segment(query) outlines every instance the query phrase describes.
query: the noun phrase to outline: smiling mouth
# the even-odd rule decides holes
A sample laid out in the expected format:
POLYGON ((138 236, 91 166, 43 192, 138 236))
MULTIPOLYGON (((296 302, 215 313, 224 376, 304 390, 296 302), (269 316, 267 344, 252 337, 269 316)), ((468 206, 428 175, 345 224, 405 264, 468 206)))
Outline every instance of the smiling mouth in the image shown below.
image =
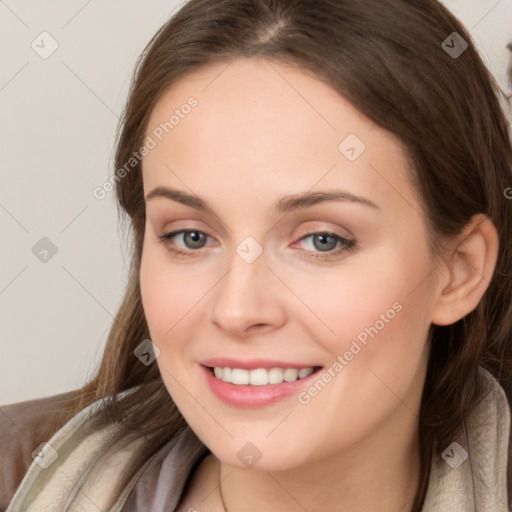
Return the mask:
POLYGON ((249 370, 240 368, 222 367, 207 367, 217 380, 241 386, 256 386, 277 385, 286 382, 292 382, 303 379, 320 370, 322 366, 315 366, 304 368, 281 368, 277 367, 269 368, 258 368, 249 370))

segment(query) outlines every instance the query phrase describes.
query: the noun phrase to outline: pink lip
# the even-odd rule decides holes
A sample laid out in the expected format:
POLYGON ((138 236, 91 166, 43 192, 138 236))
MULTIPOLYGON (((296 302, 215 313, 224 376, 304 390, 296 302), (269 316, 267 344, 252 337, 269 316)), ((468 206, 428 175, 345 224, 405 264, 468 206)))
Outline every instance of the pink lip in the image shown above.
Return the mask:
MULTIPOLYGON (((265 406, 274 403, 291 395, 297 394, 302 387, 308 386, 312 378, 317 378, 318 371, 322 369, 318 367, 315 371, 307 377, 291 382, 284 381, 280 384, 270 384, 261 386, 241 385, 237 385, 225 382, 215 377, 211 367, 200 365, 205 375, 207 383, 211 391, 221 400, 226 404, 242 408, 256 408, 265 406)), ((236 365, 232 366, 229 364, 215 364, 215 366, 225 366, 239 368, 244 368, 236 365)), ((266 367, 264 365, 250 367, 250 369, 266 367)), ((283 367, 281 363, 268 367, 283 367)), ((295 368, 308 367, 302 365, 292 366, 295 368)), ((254 360, 249 363, 245 364, 253 364, 254 360)))
POLYGON ((246 361, 242 361, 229 358, 211 358, 201 362, 202 366, 217 367, 225 367, 245 369, 250 370, 260 368, 264 368, 268 369, 275 368, 294 368, 298 369, 319 366, 321 365, 310 364, 292 363, 281 361, 266 359, 253 359, 246 361))

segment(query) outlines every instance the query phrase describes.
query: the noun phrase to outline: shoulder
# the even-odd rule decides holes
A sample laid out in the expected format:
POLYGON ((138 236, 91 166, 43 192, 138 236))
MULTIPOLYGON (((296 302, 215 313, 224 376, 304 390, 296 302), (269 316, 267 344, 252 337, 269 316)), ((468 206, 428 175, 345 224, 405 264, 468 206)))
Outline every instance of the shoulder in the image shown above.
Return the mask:
POLYGON ((4 510, 11 499, 33 460, 31 454, 39 446, 41 437, 48 425, 48 420, 60 411, 62 407, 69 405, 79 390, 75 390, 38 399, 34 399, 16 403, 0 406, 0 511, 4 510))
POLYGON ((480 367, 479 374, 483 384, 483 399, 477 407, 481 412, 475 425, 485 425, 483 432, 488 434, 487 441, 491 440, 492 444, 501 445, 506 467, 506 491, 509 510, 512 510, 512 397, 512 382, 509 380, 499 383, 495 376, 488 371, 480 367), (489 428, 489 423, 486 423, 485 419, 491 419, 497 423, 498 429, 496 432, 489 428))

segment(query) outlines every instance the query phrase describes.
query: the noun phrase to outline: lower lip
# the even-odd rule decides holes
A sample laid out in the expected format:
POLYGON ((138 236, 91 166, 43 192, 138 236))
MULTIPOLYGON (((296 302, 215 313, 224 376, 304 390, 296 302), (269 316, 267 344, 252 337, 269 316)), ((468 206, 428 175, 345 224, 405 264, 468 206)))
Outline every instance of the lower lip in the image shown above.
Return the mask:
POLYGON ((297 394, 310 380, 316 377, 321 368, 316 370, 308 376, 291 382, 284 381, 279 384, 272 384, 259 386, 245 385, 238 385, 222 381, 214 376, 210 367, 201 366, 204 372, 210 389, 219 399, 228 404, 238 407, 253 408, 262 407, 279 401, 291 395, 297 394))

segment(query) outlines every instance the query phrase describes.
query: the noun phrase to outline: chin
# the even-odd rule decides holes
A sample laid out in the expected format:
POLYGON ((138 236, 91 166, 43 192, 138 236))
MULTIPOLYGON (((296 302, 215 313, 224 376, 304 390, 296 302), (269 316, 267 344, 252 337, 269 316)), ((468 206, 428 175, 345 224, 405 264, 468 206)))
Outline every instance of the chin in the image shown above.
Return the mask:
POLYGON ((290 439, 289 445, 285 446, 267 441, 266 442, 250 441, 243 442, 237 441, 232 441, 222 446, 207 446, 217 458, 225 464, 241 469, 250 469, 273 472, 287 470, 298 467, 312 461, 309 460, 303 450, 296 449, 302 445, 290 439))

